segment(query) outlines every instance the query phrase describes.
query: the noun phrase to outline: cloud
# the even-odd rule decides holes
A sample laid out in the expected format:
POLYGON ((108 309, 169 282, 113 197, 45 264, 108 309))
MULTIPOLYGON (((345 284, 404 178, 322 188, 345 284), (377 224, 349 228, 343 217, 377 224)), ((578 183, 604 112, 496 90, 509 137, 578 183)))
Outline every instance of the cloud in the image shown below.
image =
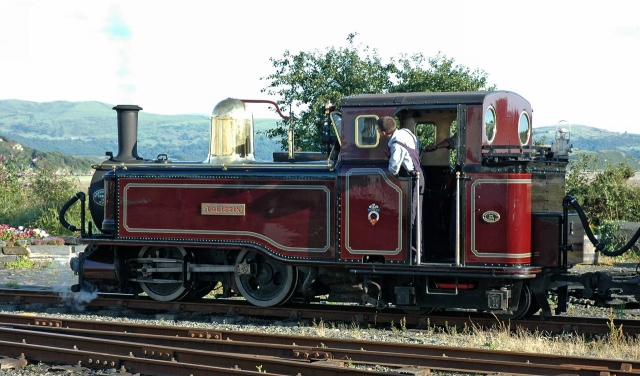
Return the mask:
POLYGON ((137 91, 135 81, 135 77, 130 67, 131 59, 129 50, 133 35, 132 28, 126 22, 122 11, 119 6, 115 5, 109 8, 108 13, 104 27, 100 31, 105 34, 115 49, 116 47, 117 63, 113 72, 117 80, 117 87, 119 95, 119 101, 126 102, 131 102, 131 95, 137 91))
POLYGON ((132 34, 131 28, 129 26, 124 20, 121 10, 118 7, 114 6, 110 8, 108 17, 106 20, 106 25, 101 29, 108 37, 117 39, 121 39, 126 40, 131 38, 132 34))
POLYGON ((624 37, 640 38, 640 26, 635 26, 637 27, 621 27, 617 29, 616 30, 617 35, 624 37))
POLYGON ((132 73, 129 67, 130 59, 128 52, 126 50, 126 45, 118 49, 118 54, 120 61, 120 66, 116 69, 115 73, 118 78, 124 78, 128 77, 132 73))
POLYGON ((135 93, 137 89, 135 85, 129 84, 120 84, 118 88, 119 88, 120 93, 124 94, 126 99, 126 100, 130 101, 129 97, 130 95, 135 93))

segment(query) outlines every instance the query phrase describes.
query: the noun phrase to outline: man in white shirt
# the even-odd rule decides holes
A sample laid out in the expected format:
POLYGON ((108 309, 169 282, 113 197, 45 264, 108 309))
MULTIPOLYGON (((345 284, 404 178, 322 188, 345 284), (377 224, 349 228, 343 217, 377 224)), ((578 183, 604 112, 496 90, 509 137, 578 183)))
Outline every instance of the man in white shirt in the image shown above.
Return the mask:
POLYGON ((383 117, 378 120, 377 124, 381 135, 389 139, 388 144, 389 170, 393 175, 418 177, 418 184, 413 185, 414 189, 412 199, 413 203, 411 213, 414 244, 415 248, 418 236, 419 224, 422 222, 417 219, 418 207, 422 208, 422 200, 425 182, 420 163, 420 148, 418 140, 409 129, 397 129, 396 123, 394 119, 390 117, 383 117), (418 196, 418 201, 414 198, 418 196))

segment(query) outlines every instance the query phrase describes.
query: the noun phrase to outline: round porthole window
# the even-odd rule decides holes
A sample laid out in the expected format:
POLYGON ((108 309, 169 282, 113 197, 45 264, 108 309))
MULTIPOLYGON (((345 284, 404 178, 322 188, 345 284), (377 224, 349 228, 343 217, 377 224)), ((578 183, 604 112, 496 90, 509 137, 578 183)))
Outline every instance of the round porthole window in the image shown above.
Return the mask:
POLYGON ((528 115, 526 112, 522 112, 519 119, 518 128, 519 138, 522 145, 528 144, 531 132, 531 123, 528 115))
POLYGON ((495 138, 497 130, 496 127, 496 119, 495 110, 493 107, 489 107, 485 113, 484 122, 485 133, 488 143, 492 143, 495 138))

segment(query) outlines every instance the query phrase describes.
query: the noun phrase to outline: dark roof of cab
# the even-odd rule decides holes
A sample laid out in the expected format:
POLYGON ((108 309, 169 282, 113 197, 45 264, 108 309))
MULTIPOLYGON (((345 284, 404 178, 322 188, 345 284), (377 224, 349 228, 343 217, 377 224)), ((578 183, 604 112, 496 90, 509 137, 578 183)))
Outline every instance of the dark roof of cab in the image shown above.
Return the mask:
MULTIPOLYGON (((341 107, 376 106, 391 106, 414 105, 436 105, 459 104, 482 104, 486 95, 498 93, 496 91, 477 91, 473 92, 424 92, 402 93, 374 94, 366 94, 348 97, 343 99, 341 103, 341 107)), ((503 90, 499 92, 505 93, 503 90)))

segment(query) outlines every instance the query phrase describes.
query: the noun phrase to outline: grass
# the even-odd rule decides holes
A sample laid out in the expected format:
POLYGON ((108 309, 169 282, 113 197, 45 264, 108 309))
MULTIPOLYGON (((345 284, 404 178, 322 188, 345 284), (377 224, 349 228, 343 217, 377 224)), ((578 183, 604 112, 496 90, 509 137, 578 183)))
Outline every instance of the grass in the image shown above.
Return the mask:
POLYGON ((50 267, 51 261, 43 262, 37 262, 23 255, 19 255, 15 260, 0 263, 7 269, 45 269, 50 267))
MULTIPOLYGON (((615 257, 606 256, 602 254, 598 255, 596 266, 608 266, 606 267, 620 266, 621 264, 634 263, 640 263, 640 255, 633 250, 630 250, 619 256, 615 257)), ((576 267, 588 267, 591 265, 576 265, 576 267)))
MULTIPOLYGON (((640 254, 638 254, 636 250, 635 251, 633 246, 631 250, 626 251, 623 255, 617 256, 613 262, 615 263, 619 263, 621 262, 625 263, 634 262, 640 262, 640 254)), ((606 257, 608 256, 603 256, 606 257)))
POLYGON ((350 326, 343 323, 334 323, 322 321, 314 321, 310 327, 301 327, 300 335, 314 335, 320 337, 327 337, 352 338, 358 340, 370 340, 389 341, 430 345, 440 345, 445 343, 449 346, 495 350, 559 355, 564 356, 583 356, 588 357, 636 360, 640 358, 640 337, 627 335, 623 333, 621 326, 616 326, 614 320, 616 316, 612 309, 609 318, 609 332, 605 335, 593 336, 581 335, 574 333, 562 333, 558 334, 538 331, 533 332, 517 327, 517 323, 507 323, 497 322, 495 326, 488 329, 473 325, 460 328, 452 327, 436 327, 431 325, 425 330, 404 330, 396 328, 379 329, 373 328, 362 330, 359 324, 352 322, 350 326), (516 325, 515 330, 511 325, 516 325))

